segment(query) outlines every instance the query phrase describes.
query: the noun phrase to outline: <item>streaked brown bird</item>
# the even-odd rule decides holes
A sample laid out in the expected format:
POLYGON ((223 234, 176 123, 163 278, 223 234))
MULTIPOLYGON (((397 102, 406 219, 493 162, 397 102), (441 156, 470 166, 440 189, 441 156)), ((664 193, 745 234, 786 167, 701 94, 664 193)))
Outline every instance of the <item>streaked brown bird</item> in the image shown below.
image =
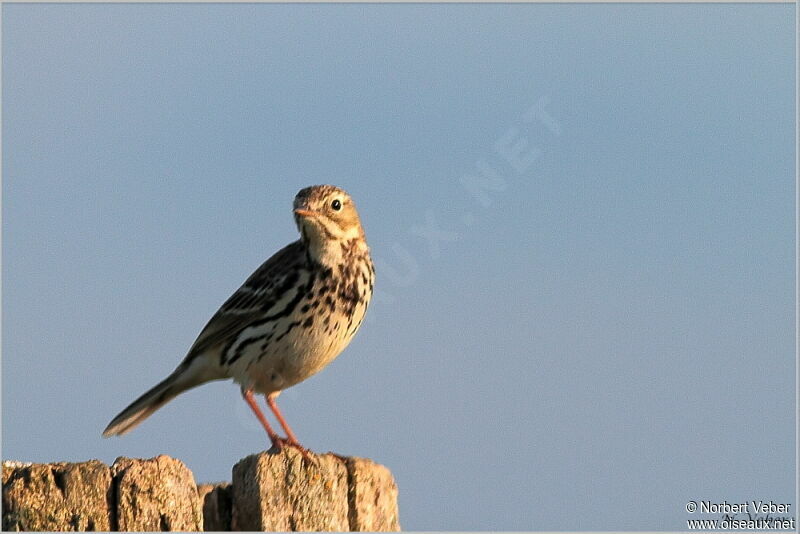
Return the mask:
POLYGON ((323 369, 344 350, 360 327, 372 295, 374 279, 374 268, 356 208, 350 196, 340 188, 328 185, 303 188, 294 199, 294 218, 302 238, 283 248, 261 265, 221 307, 202 330, 185 358, 169 376, 137 399, 112 420, 103 433, 104 437, 125 434, 180 393, 210 381, 231 378, 240 385, 243 397, 264 427, 274 448, 280 449, 285 445, 296 447, 306 454, 278 408, 276 400, 281 391, 306 379, 323 369), (254 397, 256 393, 264 395, 268 406, 287 435, 284 439, 274 431, 259 408, 254 397))

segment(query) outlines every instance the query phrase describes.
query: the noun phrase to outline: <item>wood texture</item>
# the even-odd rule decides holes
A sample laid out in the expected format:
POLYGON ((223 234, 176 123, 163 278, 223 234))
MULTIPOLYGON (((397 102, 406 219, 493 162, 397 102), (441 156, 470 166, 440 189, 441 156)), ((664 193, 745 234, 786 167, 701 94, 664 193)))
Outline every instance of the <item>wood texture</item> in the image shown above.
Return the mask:
POLYGON ((397 487, 388 469, 367 459, 340 457, 332 454, 314 455, 308 460, 291 448, 278 453, 260 453, 244 458, 233 467, 232 483, 196 485, 191 471, 180 461, 163 455, 147 460, 119 458, 110 467, 96 460, 80 463, 29 464, 3 461, 3 530, 54 531, 190 531, 207 530, 332 531, 396 531, 400 529, 397 504, 397 487))

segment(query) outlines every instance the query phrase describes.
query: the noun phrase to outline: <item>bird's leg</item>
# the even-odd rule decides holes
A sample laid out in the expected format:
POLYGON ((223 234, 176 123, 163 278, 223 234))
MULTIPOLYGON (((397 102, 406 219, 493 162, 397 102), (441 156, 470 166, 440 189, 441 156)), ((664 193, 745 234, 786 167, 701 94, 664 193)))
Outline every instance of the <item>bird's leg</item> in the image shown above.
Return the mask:
POLYGON ((273 413, 286 434, 288 439, 287 438, 284 444, 297 448, 301 453, 305 459, 311 461, 311 458, 307 449, 302 446, 282 415, 277 405, 276 400, 277 394, 273 394, 265 395, 266 401, 270 409, 273 413))
POLYGON ((242 389, 242 396, 263 426, 267 433, 271 441, 272 447, 280 451, 284 444, 284 439, 279 437, 269 424, 266 418, 256 403, 252 390, 246 390, 242 389))
POLYGON ((276 417, 279 423, 285 432, 288 438, 288 443, 294 445, 300 445, 296 437, 284 418, 278 407, 275 399, 276 395, 272 394, 273 395, 265 395, 266 401, 270 409, 276 417))

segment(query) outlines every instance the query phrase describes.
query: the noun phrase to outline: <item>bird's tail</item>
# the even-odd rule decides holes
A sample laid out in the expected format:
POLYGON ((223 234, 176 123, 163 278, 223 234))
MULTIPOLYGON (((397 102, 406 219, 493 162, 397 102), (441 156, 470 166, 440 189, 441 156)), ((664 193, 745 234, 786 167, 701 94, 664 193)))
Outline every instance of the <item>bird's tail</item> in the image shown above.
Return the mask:
POLYGON ((187 366, 182 364, 172 374, 139 397, 113 419, 102 433, 103 437, 122 435, 130 431, 168 402, 185 391, 215 378, 204 376, 193 366, 187 366))

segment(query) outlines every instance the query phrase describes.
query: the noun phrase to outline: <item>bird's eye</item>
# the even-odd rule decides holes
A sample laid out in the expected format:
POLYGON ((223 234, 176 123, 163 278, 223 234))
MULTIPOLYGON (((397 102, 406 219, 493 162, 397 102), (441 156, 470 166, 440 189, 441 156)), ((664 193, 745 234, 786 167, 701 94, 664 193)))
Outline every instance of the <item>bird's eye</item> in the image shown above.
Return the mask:
POLYGON ((331 204, 331 208, 336 211, 338 211, 341 209, 342 205, 340 200, 338 199, 334 199, 331 204))

